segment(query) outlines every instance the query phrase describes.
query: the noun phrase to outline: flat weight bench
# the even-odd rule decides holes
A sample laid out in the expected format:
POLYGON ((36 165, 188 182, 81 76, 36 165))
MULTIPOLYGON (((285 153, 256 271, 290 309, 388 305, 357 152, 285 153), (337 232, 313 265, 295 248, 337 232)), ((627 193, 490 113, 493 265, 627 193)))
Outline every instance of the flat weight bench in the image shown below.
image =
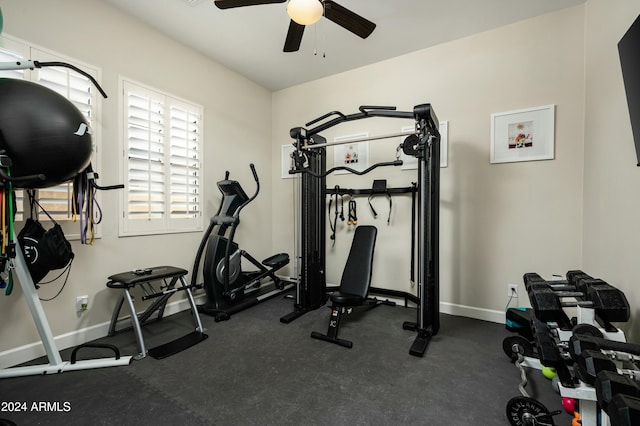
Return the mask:
POLYGON ((141 329, 141 324, 151 321, 157 321, 162 319, 167 302, 172 295, 183 290, 187 295, 196 327, 195 331, 172 341, 149 350, 148 354, 154 358, 161 359, 182 351, 208 338, 201 323, 191 289, 184 278, 188 271, 180 268, 169 266, 160 266, 151 268, 143 269, 121 273, 108 277, 107 287, 115 289, 122 289, 122 294, 114 309, 109 329, 108 335, 113 336, 117 332, 134 329, 136 336, 139 353, 133 358, 138 360, 143 358, 147 355, 147 351, 141 329), (144 295, 141 300, 156 299, 144 312, 137 314, 130 290, 137 286, 141 287, 144 295), (116 328, 121 310, 125 299, 130 310, 132 326, 118 330, 116 328), (165 285, 159 292, 152 286, 152 282, 163 280, 165 285), (158 312, 155 317, 151 318, 154 312, 158 312), (177 288, 175 284, 179 282, 181 286, 177 288))
MULTIPOLYGON (((343 273, 338 291, 331 294, 330 299, 332 303, 327 335, 316 332, 312 332, 310 337, 350 348, 354 345, 351 341, 338 338, 341 315, 350 312, 351 308, 362 305, 367 300, 371 281, 374 249, 377 233, 377 228, 373 226, 358 226, 355 231, 351 247, 343 273)), ((372 302, 377 306, 385 302, 377 301, 372 302)))

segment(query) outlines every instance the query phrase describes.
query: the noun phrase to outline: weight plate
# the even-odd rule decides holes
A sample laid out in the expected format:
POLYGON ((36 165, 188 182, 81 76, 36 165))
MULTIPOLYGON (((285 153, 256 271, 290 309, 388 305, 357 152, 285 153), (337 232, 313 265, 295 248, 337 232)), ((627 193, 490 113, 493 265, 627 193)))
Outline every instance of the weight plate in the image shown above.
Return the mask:
POLYGON ((504 339, 502 344, 503 350, 507 356, 511 359, 512 362, 514 362, 518 359, 517 353, 520 353, 525 356, 534 357, 534 352, 533 345, 526 339, 520 336, 509 336, 504 339), (516 348, 518 352, 514 352, 514 348, 516 348))
POLYGON ((602 332, 596 327, 590 324, 582 323, 583 324, 578 324, 573 327, 572 331, 574 335, 583 335, 595 337, 602 338, 603 336, 602 332))
POLYGON ((507 404, 506 409, 506 415, 511 426, 536 426, 541 425, 554 426, 553 418, 549 414, 549 412, 543 404, 534 399, 521 396, 512 398, 507 404))

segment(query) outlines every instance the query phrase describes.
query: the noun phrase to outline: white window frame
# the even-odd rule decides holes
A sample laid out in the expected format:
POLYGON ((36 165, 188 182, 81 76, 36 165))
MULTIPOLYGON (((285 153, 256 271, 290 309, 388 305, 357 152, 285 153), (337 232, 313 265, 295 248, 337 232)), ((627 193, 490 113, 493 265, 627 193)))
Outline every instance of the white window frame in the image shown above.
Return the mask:
MULTIPOLYGON (((119 80, 121 129, 120 150, 122 157, 120 164, 120 172, 125 188, 122 192, 120 200, 119 236, 124 237, 130 236, 164 234, 187 232, 201 232, 203 228, 203 216, 202 211, 204 207, 203 192, 204 175, 202 162, 204 157, 204 107, 198 104, 121 76, 119 80), (163 208, 161 213, 154 218, 135 219, 129 214, 130 208, 129 196, 133 190, 130 186, 129 166, 129 93, 134 93, 138 96, 145 97, 162 104, 162 118, 163 152, 157 155, 164 159, 160 162, 155 163, 162 171, 164 177, 162 181, 163 187, 163 208), (198 164, 195 179, 196 183, 191 184, 197 209, 190 218, 172 218, 171 209, 171 135, 172 129, 170 117, 172 107, 176 107, 193 112, 198 116, 197 129, 197 151, 198 157, 194 160, 198 164)), ((149 160, 150 168, 154 165, 153 161, 149 160)))
MULTIPOLYGON (((21 56, 25 60, 31 60, 45 62, 53 61, 69 63, 83 70, 100 82, 102 75, 101 69, 97 67, 21 39, 4 34, 0 34, 0 49, 6 50, 21 56)), ((92 115, 90 119, 93 150, 91 162, 95 171, 99 173, 101 166, 102 120, 102 97, 96 87, 92 87, 92 115)), ((60 224, 67 238, 71 240, 76 240, 80 238, 80 220, 73 221, 72 209, 70 206, 67 218, 54 216, 56 222, 60 224)), ((18 229, 29 214, 23 209, 27 206, 26 199, 26 192, 22 197, 23 191, 16 191, 19 205, 16 218, 18 229)), ((23 80, 38 83, 41 69, 28 69, 23 71, 23 80)), ((94 228, 94 238, 101 238, 101 224, 96 224, 94 228)), ((46 214, 39 210, 38 220, 42 222, 51 222, 46 214)), ((58 186, 68 186, 69 193, 72 194, 72 181, 58 186)), ((96 195, 96 200, 99 204, 101 200, 100 190, 96 195)), ((65 68, 61 68, 73 74, 79 75, 75 71, 65 68)), ((59 187, 57 186, 43 189, 45 190, 59 187)))

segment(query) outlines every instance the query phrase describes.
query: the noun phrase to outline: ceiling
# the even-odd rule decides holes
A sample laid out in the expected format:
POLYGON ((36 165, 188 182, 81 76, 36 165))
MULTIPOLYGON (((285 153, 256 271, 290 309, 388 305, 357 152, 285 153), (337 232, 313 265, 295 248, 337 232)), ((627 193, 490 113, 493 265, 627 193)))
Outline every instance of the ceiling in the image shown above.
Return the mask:
POLYGON ((402 55, 411 52, 565 8, 583 4, 587 0, 338 0, 338 3, 377 24, 371 36, 363 40, 325 18, 306 28, 300 50, 293 53, 283 53, 283 46, 289 23, 285 3, 271 4, 222 10, 217 8, 212 0, 102 0, 135 17, 174 39, 196 50, 268 89, 274 91, 402 55))

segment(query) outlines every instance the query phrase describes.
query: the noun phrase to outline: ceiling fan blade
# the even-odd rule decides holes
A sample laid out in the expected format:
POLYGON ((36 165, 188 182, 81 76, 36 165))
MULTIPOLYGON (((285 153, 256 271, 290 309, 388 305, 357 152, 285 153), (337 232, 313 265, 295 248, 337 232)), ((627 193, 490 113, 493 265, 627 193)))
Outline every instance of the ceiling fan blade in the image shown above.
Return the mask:
POLYGON ((377 25, 368 20, 331 0, 324 0, 325 17, 330 20, 362 38, 365 39, 372 33, 376 26, 377 25))
POLYGON ((285 42, 283 50, 285 52, 294 52, 299 50, 303 35, 305 27, 304 25, 301 25, 290 19, 290 23, 285 42))
POLYGON ((215 5, 220 9, 224 9, 240 7, 267 4, 279 3, 283 3, 288 0, 214 0, 215 5))

